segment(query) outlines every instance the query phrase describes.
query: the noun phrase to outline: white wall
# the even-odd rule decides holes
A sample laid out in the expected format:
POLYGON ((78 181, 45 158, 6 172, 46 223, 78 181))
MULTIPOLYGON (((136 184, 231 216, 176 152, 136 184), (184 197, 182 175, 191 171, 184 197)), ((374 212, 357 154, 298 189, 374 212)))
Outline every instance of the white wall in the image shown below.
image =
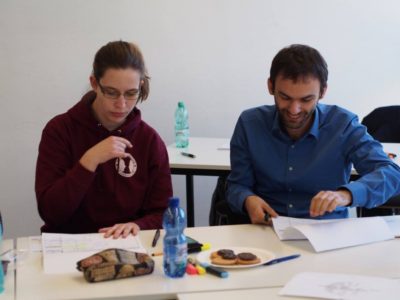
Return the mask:
MULTIPOLYGON (((400 82, 400 6, 396 0, 369 1, 365 0, 333 0, 329 1, 311 0, 294 1, 286 0, 168 0, 85 0, 0 0, 0 158, 0 207, 5 221, 6 237, 20 236, 39 233, 41 222, 37 212, 34 191, 34 176, 37 150, 42 128, 49 119, 71 107, 89 87, 88 81, 93 57, 98 48, 109 41, 121 39, 137 42, 143 51, 152 80, 150 98, 141 107, 145 120, 157 129, 168 145, 173 141, 173 111, 178 100, 183 100, 189 105, 191 136, 230 137, 238 115, 246 108, 272 102, 265 85, 271 60, 279 49, 293 43, 304 43, 317 47, 327 60, 330 72, 328 92, 324 101, 341 105, 357 113, 362 117, 376 106, 399 104, 397 89, 400 82)), ((196 177, 196 225, 207 225, 206 214, 216 178, 196 177)), ((184 180, 182 176, 174 176, 175 194, 184 198, 184 180)))

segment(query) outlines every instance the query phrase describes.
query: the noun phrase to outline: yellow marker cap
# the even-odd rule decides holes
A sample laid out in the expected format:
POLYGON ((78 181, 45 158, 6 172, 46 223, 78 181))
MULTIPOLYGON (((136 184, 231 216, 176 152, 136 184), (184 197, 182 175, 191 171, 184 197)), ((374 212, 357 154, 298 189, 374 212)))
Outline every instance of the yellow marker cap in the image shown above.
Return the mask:
POLYGON ((196 267, 196 269, 199 275, 202 275, 206 274, 206 270, 201 266, 197 264, 196 267))
POLYGON ((211 248, 211 244, 209 243, 204 243, 202 247, 201 246, 201 251, 209 250, 211 248))

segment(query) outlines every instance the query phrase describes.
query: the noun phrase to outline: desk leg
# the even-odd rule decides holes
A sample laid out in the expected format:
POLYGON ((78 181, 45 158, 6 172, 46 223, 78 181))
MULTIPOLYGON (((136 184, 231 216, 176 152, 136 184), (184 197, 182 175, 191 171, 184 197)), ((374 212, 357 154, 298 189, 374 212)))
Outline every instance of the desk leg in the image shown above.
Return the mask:
POLYGON ((193 175, 186 175, 186 197, 187 205, 186 209, 187 211, 187 226, 190 227, 194 227, 194 192, 193 175))

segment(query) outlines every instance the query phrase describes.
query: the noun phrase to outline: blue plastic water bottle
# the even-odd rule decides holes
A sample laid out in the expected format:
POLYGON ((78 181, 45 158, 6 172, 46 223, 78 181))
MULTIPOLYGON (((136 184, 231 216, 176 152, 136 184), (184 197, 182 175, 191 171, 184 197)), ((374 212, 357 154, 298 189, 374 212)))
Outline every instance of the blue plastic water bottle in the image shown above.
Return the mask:
POLYGON ((186 108, 184 102, 180 101, 175 112, 175 139, 176 147, 179 148, 184 148, 188 147, 189 141, 189 129, 188 112, 186 108))
MULTIPOLYGON (((0 295, 4 290, 4 276, 2 262, 0 258, 0 295)), ((2 244, 3 230, 1 218, 1 213, 0 215, 0 250, 2 249, 1 246, 2 244)))
POLYGON ((163 216, 163 226, 165 233, 163 247, 163 261, 164 273, 169 277, 176 278, 184 276, 186 270, 187 260, 187 242, 186 237, 183 232, 186 226, 185 214, 182 208, 179 207, 179 198, 171 197, 169 201, 169 205, 163 216))

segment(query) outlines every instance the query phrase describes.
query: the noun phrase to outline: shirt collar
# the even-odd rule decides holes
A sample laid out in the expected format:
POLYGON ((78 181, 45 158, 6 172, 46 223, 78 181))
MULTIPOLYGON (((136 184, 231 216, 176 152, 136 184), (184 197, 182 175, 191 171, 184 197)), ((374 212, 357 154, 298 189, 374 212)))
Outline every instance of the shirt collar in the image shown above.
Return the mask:
MULTIPOLYGON (((319 127, 320 113, 318 104, 314 112, 314 118, 313 123, 308 133, 306 133, 304 137, 310 135, 314 136, 317 140, 319 136, 319 127)), ((276 112, 275 110, 275 115, 273 120, 272 129, 272 133, 282 136, 282 135, 287 136, 281 128, 279 119, 279 115, 278 111, 275 106, 276 112)))
POLYGON ((317 106, 314 112, 314 118, 313 123, 310 129, 308 134, 311 135, 313 135, 317 140, 319 136, 319 127, 320 113, 318 105, 317 106))

